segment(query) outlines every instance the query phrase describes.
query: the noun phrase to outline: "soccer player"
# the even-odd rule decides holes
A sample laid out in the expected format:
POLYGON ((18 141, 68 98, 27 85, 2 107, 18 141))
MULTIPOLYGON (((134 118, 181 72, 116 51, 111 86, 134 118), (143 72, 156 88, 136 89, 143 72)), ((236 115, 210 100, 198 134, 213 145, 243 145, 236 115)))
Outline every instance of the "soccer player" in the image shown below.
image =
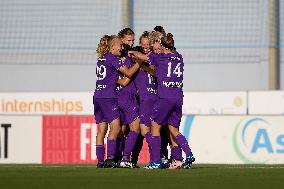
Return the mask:
POLYGON ((96 117, 96 122, 98 125, 98 133, 97 138, 99 139, 97 145, 97 152, 99 161, 98 166, 100 168, 103 161, 103 153, 104 151, 102 139, 106 132, 107 123, 111 124, 110 125, 110 131, 108 136, 107 145, 107 159, 104 163, 104 167, 116 167, 114 160, 115 153, 116 147, 116 139, 120 131, 120 123, 118 107, 118 103, 116 90, 116 85, 118 77, 118 70, 123 73, 127 76, 130 77, 138 70, 140 66, 139 64, 135 64, 130 68, 124 65, 119 56, 121 55, 122 45, 121 39, 114 35, 109 37, 105 36, 101 39, 97 49, 98 55, 98 59, 96 73, 97 74, 96 89, 94 95, 94 113, 96 117))
MULTIPOLYGON (((135 145, 140 129, 139 106, 136 97, 137 91, 136 93, 136 88, 132 80, 126 87, 118 87, 118 98, 119 106, 123 127, 126 127, 123 125, 129 125, 130 130, 126 138, 123 153, 122 159, 120 163, 120 167, 127 168, 132 168, 134 166, 130 160, 130 157, 135 145)), ((131 67, 133 63, 133 60, 127 55, 127 51, 133 46, 134 40, 134 32, 129 28, 125 28, 120 31, 118 35, 122 41, 125 53, 122 54, 121 59, 126 67, 131 67)), ((125 77, 124 73, 122 72, 121 78, 125 77)), ((121 137, 121 142, 123 142, 123 138, 121 137)), ((122 136, 124 135, 123 132, 122 136)))
POLYGON ((162 125, 168 125, 170 133, 176 142, 182 149, 186 155, 186 159, 182 166, 182 167, 186 169, 190 168, 195 160, 185 137, 178 130, 180 123, 182 115, 183 93, 182 86, 183 88, 183 67, 184 65, 182 56, 174 50, 174 40, 172 34, 168 33, 166 37, 163 37, 161 41, 162 49, 162 53, 157 55, 158 54, 151 53, 147 56, 135 51, 129 52, 129 54, 137 58, 145 61, 149 61, 155 66, 158 83, 158 94, 159 98, 157 102, 155 103, 152 115, 152 125, 151 129, 152 137, 151 141, 153 157, 153 161, 149 168, 153 169, 157 169, 161 168, 160 155, 161 142, 160 131, 162 125))
MULTIPOLYGON (((139 97, 140 109, 140 125, 141 133, 143 137, 138 138, 134 149, 132 155, 132 162, 137 163, 139 154, 142 148, 143 142, 144 136, 149 146, 150 160, 152 160, 151 149, 151 136, 150 131, 151 123, 151 119, 150 119, 153 107, 158 98, 157 93, 157 83, 156 79, 155 72, 148 68, 149 62, 145 63, 147 64, 142 65, 140 69, 137 73, 134 82, 136 85, 139 97)), ((149 33, 149 32, 145 31, 139 38, 139 46, 134 49, 147 55, 152 50, 153 52, 158 54, 161 53, 161 47, 160 43, 163 36, 163 34, 159 32, 155 31, 149 33)), ((168 134, 166 129, 163 129, 161 135, 161 156, 164 169, 165 168, 169 167, 168 154, 167 146, 168 144, 168 134)))
POLYGON ((163 36, 166 36, 166 33, 163 27, 161 26, 155 26, 154 29, 154 31, 161 33, 163 36))
MULTIPOLYGON (((169 137, 168 128, 163 127, 161 131, 161 158, 165 168, 167 164, 167 160, 164 158, 167 157, 167 139, 169 140, 171 151, 171 155, 169 169, 176 169, 181 168, 183 163, 182 150, 176 143, 171 135, 169 137), (163 134, 165 135, 167 136, 163 136, 163 134)), ((154 32, 151 32, 150 37, 149 35, 150 43, 154 53, 159 54, 162 52, 161 39, 164 36, 166 36, 165 31, 162 26, 157 26, 154 28, 154 32)))
MULTIPOLYGON (((136 86, 139 97, 140 113, 140 123, 141 135, 138 136, 136 144, 132 154, 132 161, 135 165, 137 163, 139 154, 142 148, 144 136, 149 146, 150 160, 152 160, 151 149, 151 134, 150 130, 151 124, 151 119, 150 119, 153 107, 158 98, 157 93, 157 83, 154 70, 152 71, 150 67, 149 62, 144 63, 140 69, 137 73, 134 79, 134 82, 136 86)), ((158 45, 156 45, 156 41, 159 45, 163 35, 159 32, 150 32, 146 31, 142 33, 139 39, 139 45, 134 49, 146 55, 153 49, 155 53, 160 53, 160 49, 158 49, 158 45), (152 49, 154 45, 156 48, 152 49)), ((168 141, 167 135, 163 132, 161 151, 161 157, 163 161, 163 167, 168 167, 168 154, 167 147, 168 141)))
MULTIPOLYGON (((153 106, 157 99, 157 87, 156 78, 143 69, 141 68, 147 68, 145 67, 150 65, 143 65, 140 69, 135 76, 134 81, 135 84, 137 89, 140 108, 140 125, 141 135, 143 136, 138 137, 135 148, 133 151, 132 157, 132 161, 135 165, 137 163, 139 154, 142 148, 143 142, 144 136, 149 146, 150 160, 151 158, 151 143, 150 145, 151 137, 150 129, 151 125, 151 121, 150 118, 153 106)), ((139 39, 139 46, 134 49, 136 49, 140 51, 142 53, 146 55, 150 52, 149 33, 150 32, 147 31, 143 32, 139 39)))
MULTIPOLYGON (((98 123, 96 141, 96 151, 98 162, 97 167, 99 168, 103 168, 104 166, 104 160, 105 152, 104 143, 104 139, 108 129, 108 125, 107 123, 103 121, 99 121, 100 117, 100 115, 98 115, 98 112, 94 112, 99 116, 96 119, 98 123)), ((106 35, 104 35, 100 40, 97 50, 97 55, 99 59, 103 59, 106 54, 109 53, 108 42, 111 38, 110 36, 106 35)), ((123 86, 126 86, 130 81, 127 77, 123 79, 120 79, 116 82, 123 86)), ((101 69, 97 69, 98 72, 101 69)), ((100 68, 100 65, 97 66, 100 68)))
POLYGON ((133 47, 135 34, 130 28, 125 28, 120 31, 119 31, 118 35, 122 42, 123 46, 123 50, 121 56, 122 57, 123 57, 127 56, 127 52, 133 47))

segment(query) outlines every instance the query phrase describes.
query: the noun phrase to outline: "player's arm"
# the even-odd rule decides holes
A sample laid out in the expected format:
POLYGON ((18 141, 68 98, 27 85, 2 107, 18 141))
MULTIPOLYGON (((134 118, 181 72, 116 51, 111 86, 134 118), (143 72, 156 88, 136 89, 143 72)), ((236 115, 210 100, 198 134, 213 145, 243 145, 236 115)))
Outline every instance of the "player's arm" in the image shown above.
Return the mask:
POLYGON ((156 73, 153 65, 150 65, 149 67, 143 64, 142 63, 141 67, 143 70, 147 72, 153 76, 157 77, 156 76, 156 73))
POLYGON ((119 85, 124 87, 128 85, 130 83, 131 79, 127 77, 123 77, 125 78, 119 79, 117 80, 117 84, 119 84, 119 85))
POLYGON ((149 61, 149 59, 148 55, 146 55, 137 51, 130 51, 128 52, 129 56, 134 57, 137 59, 138 59, 143 62, 145 62, 149 61))
POLYGON ((140 63, 138 62, 140 62, 141 68, 145 71, 154 76, 156 76, 155 67, 153 65, 147 66, 144 64, 143 65, 143 61, 144 63, 148 61, 149 61, 149 59, 148 55, 146 55, 142 53, 135 51, 130 51, 130 53, 129 51, 130 55, 134 56, 136 60, 136 62, 140 63))
POLYGON ((123 66, 119 68, 119 71, 125 75, 126 77, 131 78, 140 67, 140 63, 136 63, 134 64, 133 65, 133 66, 129 68, 127 66, 123 66))

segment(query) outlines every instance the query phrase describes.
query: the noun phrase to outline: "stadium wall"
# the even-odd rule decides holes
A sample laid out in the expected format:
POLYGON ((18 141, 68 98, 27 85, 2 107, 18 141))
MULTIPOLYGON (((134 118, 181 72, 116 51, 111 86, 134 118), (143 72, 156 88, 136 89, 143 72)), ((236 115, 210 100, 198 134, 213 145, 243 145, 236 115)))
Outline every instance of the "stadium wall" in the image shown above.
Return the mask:
MULTIPOLYGON (((187 138, 197 158, 197 163, 222 164, 284 164, 284 132, 283 128, 284 120, 284 91, 255 91, 243 92, 238 92, 189 92, 185 94, 183 110, 184 114, 181 123, 180 130, 187 138)), ((96 127, 92 104, 92 92, 74 92, 72 93, 0 93, 0 164, 15 163, 32 164, 91 164, 96 163, 95 145, 96 127)), ((149 161, 148 148, 145 142, 138 163, 145 163, 149 161)))

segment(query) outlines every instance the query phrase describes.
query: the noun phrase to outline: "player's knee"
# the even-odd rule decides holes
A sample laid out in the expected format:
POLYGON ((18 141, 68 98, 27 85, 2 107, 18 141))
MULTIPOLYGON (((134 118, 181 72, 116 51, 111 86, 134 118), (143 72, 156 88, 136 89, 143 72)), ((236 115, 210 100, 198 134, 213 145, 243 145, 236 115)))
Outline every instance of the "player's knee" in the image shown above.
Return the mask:
POLYGON ((97 130, 97 135, 105 135, 107 131, 107 128, 102 128, 98 127, 97 130))
POLYGON ((138 133, 140 132, 140 120, 138 119, 134 120, 130 125, 130 130, 135 132, 138 133))
POLYGON ((153 136, 160 136, 160 127, 159 126, 155 127, 155 126, 151 128, 151 132, 153 136))
POLYGON ((121 131, 121 128, 119 126, 116 126, 112 127, 110 131, 113 135, 118 136, 121 131))
POLYGON ((148 132, 150 132, 150 128, 146 126, 143 124, 141 126, 140 124, 141 135, 144 136, 146 136, 144 135, 148 132))
POLYGON ((179 134, 179 132, 178 128, 171 126, 169 126, 169 130, 171 135, 175 137, 179 134))

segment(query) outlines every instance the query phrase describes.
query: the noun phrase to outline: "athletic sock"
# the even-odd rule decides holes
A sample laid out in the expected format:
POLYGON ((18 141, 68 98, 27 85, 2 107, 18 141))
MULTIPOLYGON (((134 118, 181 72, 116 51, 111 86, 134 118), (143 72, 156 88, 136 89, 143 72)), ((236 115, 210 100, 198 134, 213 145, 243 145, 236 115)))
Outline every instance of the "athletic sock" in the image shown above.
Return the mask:
POLYGON ((178 146, 173 146, 175 147, 171 148, 171 155, 172 159, 176 160, 181 161, 183 160, 182 153, 182 149, 178 146))
POLYGON ((115 158, 116 144, 116 140, 109 140, 108 138, 107 143, 107 159, 113 159, 115 158))
POLYGON ((130 156, 136 142, 138 134, 136 132, 132 131, 130 131, 127 136, 126 139, 125 143, 125 147, 124 151, 123 160, 127 160, 128 161, 130 160, 130 156))
POLYGON ((104 154, 105 152, 104 145, 96 145, 96 153, 98 161, 99 162, 105 161, 104 160, 104 154))
POLYGON ((159 136, 152 136, 152 140, 151 138, 152 144, 152 148, 153 162, 160 162, 160 155, 161 141, 161 137, 159 136))
POLYGON ((191 155, 192 155, 191 150, 186 139, 182 134, 178 134, 176 138, 176 141, 179 146, 179 148, 180 146, 185 153, 187 158, 188 157, 191 155))
POLYGON ((150 132, 148 132, 145 134, 146 142, 148 143, 149 151, 150 158, 150 162, 153 161, 152 146, 152 140, 151 142, 152 136, 150 132))

